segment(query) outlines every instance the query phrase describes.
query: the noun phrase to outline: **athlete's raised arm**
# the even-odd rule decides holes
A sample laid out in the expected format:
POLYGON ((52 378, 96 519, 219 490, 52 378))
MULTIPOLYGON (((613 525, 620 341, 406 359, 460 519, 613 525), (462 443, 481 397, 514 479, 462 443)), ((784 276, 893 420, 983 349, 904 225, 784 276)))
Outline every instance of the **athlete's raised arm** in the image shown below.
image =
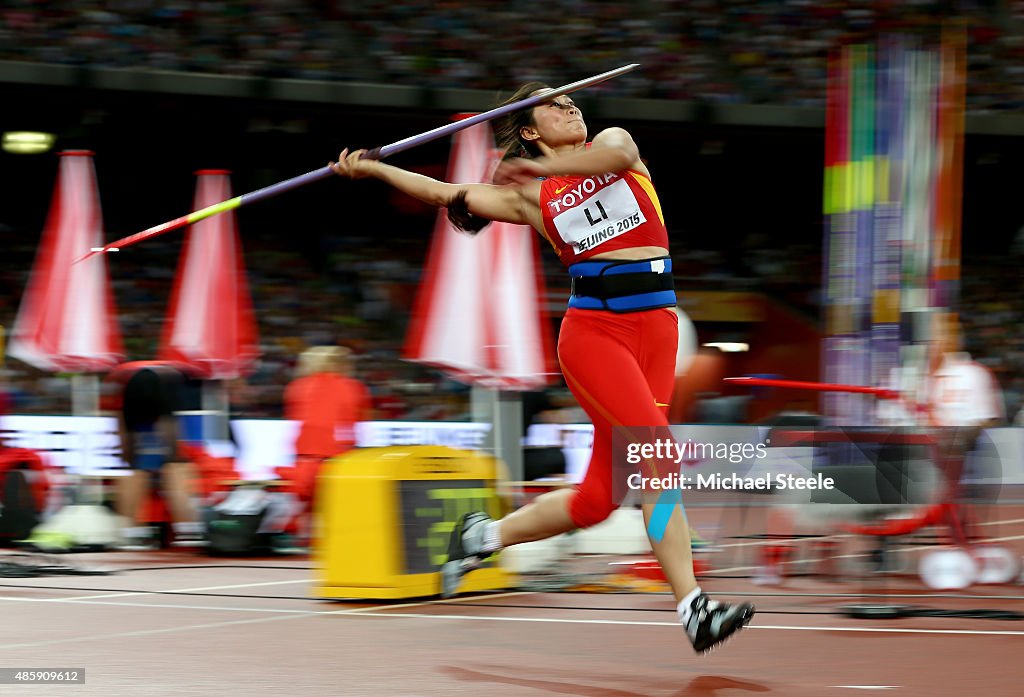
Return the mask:
POLYGON ((633 169, 649 176, 649 172, 639 157, 639 151, 629 132, 618 127, 602 130, 594 139, 590 147, 586 149, 578 149, 569 153, 530 158, 512 158, 501 163, 495 172, 494 179, 495 184, 524 184, 539 177, 566 175, 577 175, 582 176, 602 174, 633 169))
POLYGON ((517 186, 500 186, 489 184, 454 184, 440 181, 424 175, 406 170, 375 160, 362 158, 363 150, 350 151, 346 149, 340 153, 338 160, 330 165, 337 174, 354 179, 372 177, 380 180, 427 204, 439 207, 447 207, 463 199, 473 215, 482 218, 518 224, 528 224, 524 209, 524 200, 517 186))

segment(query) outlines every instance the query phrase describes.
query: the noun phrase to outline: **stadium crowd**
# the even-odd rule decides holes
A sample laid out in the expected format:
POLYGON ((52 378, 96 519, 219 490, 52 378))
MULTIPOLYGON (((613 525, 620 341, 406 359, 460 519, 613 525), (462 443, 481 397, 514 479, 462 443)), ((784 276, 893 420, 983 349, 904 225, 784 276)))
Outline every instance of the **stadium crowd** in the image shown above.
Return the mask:
MULTIPOLYGON (((402 245, 400 253, 356 238, 337 240, 322 271, 306 257, 269 236, 249 235, 244 240, 245 261, 258 321, 262 356, 256 371, 229 384, 233 413, 240 417, 281 417, 284 388, 293 377, 297 356, 309 346, 339 343, 354 349, 357 374, 370 388, 377 418, 420 420, 461 420, 470 418, 468 388, 425 366, 402 360, 402 351, 427 250, 426 246, 402 245)), ((1009 417, 1017 413, 1024 398, 1024 300, 1018 290, 1020 258, 1009 254, 965 258, 962 311, 968 351, 994 372, 1004 392, 1009 417)), ((820 250, 804 244, 775 249, 754 236, 740 255, 716 249, 679 249, 674 258, 679 290, 744 290, 768 294, 813 319, 820 316, 820 250)), ((165 259, 177 257, 176 242, 155 240, 136 249, 131 263, 114 269, 112 284, 129 360, 148 360, 156 356, 174 276, 165 259)), ((13 359, 2 369, 11 411, 18 413, 70 413, 69 376, 44 373, 13 359)), ((0 229, 0 238, 10 262, 0 267, 0 326, 12 327, 36 249, 27 236, 0 229)), ((545 253, 546 305, 551 314, 553 337, 567 297, 563 270, 545 253)))
POLYGON ((530 79, 590 75, 630 61, 644 64, 644 69, 599 88, 614 95, 715 102, 823 106, 828 52, 841 44, 893 33, 935 40, 942 25, 965 27, 968 45, 968 104, 970 109, 1015 110, 1024 104, 1024 2, 1018 0, 650 0, 628 3, 570 0, 554 3, 541 0, 502 1, 414 0, 398 3, 375 0, 256 0, 244 2, 125 0, 93 1, 10 0, 0 11, 0 59, 88 66, 202 72, 231 76, 365 82, 495 90, 530 79), (534 30, 547 24, 560 27, 556 34, 534 30))

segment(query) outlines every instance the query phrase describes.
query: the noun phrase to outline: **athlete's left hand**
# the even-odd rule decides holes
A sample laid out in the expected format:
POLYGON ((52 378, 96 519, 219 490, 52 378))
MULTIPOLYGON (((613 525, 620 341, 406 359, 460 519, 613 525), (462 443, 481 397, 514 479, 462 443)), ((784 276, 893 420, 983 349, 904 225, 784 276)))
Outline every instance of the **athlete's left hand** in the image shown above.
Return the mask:
POLYGON ((353 179, 357 179, 372 176, 377 160, 373 159, 363 158, 363 154, 367 151, 364 149, 359 149, 351 152, 346 147, 339 155, 337 162, 333 162, 329 163, 330 168, 337 174, 353 179))

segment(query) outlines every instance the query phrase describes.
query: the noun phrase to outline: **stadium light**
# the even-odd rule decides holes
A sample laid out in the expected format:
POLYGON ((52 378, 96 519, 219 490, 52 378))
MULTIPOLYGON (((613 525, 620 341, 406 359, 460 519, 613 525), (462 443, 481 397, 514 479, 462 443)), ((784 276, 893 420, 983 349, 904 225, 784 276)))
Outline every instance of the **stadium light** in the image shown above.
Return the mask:
POLYGON ((30 131, 10 131, 3 134, 2 147, 5 152, 16 154, 39 154, 49 151, 54 145, 56 138, 54 134, 50 133, 30 131))
POLYGON ((704 347, 717 348, 721 351, 726 353, 739 352, 745 352, 749 350, 749 344, 744 342, 736 342, 718 341, 716 342, 708 342, 703 344, 704 347))

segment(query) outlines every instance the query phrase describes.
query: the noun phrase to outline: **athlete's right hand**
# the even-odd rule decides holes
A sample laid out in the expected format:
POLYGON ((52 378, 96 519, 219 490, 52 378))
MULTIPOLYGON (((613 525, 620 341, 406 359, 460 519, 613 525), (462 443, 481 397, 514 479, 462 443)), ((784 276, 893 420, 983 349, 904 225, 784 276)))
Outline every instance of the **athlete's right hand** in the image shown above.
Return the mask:
POLYGON ((372 167, 378 163, 373 159, 363 159, 362 156, 367 150, 361 149, 350 152, 347 147, 339 154, 338 161, 329 163, 329 165, 334 172, 340 175, 353 179, 357 179, 372 176, 372 167))

